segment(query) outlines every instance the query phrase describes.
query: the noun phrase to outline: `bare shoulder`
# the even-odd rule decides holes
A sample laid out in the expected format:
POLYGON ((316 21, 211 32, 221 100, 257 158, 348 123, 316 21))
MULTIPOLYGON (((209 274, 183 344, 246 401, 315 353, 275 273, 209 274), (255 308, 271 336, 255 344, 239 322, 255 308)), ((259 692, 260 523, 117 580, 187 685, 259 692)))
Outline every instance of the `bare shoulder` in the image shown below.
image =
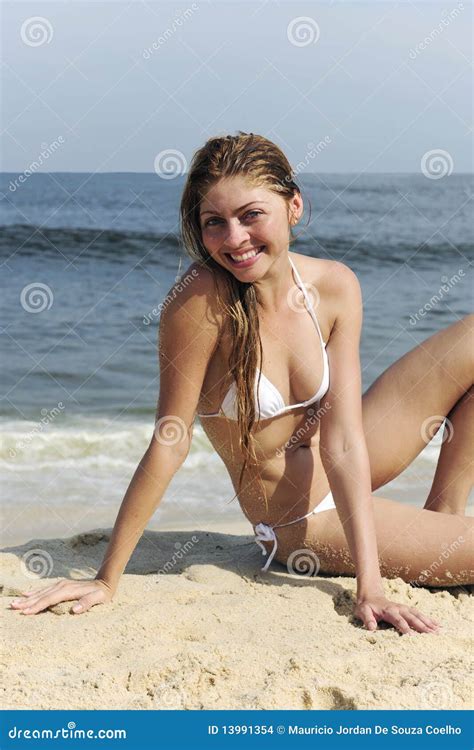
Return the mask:
POLYGON ((161 303, 161 318, 163 322, 186 325, 190 327, 201 326, 206 323, 211 327, 220 328, 222 321, 222 315, 220 314, 217 295, 218 277, 212 270, 193 261, 175 282, 168 291, 161 303))
POLYGON ((360 287, 358 278, 354 271, 347 265, 339 261, 299 255, 297 260, 308 278, 319 288, 327 294, 348 295, 354 294, 360 287))
POLYGON ((361 309, 362 305, 362 298, 360 285, 357 275, 349 266, 340 261, 296 255, 296 262, 301 269, 305 281, 315 286, 319 302, 318 313, 322 324, 326 319, 327 329, 331 333, 337 320, 344 314, 348 314, 350 310, 361 309))
MULTIPOLYGON (((173 284, 160 304, 161 310, 159 325, 158 346, 160 365, 160 381, 163 385, 163 392, 168 394, 167 398, 171 399, 168 393, 174 390, 179 379, 179 391, 186 394, 191 387, 192 392, 189 396, 194 408, 197 402, 207 366, 220 341, 222 333, 222 315, 219 308, 213 271, 197 263, 192 263, 173 284), (189 385, 198 381, 199 389, 195 390, 189 385)), ((177 411, 167 412, 177 414, 177 411)))
POLYGON ((194 419, 208 366, 219 344, 221 329, 217 298, 212 271, 193 262, 172 285, 161 304, 158 343, 158 349, 160 372, 160 387, 157 411, 157 419, 170 415, 179 419, 190 429, 194 419))

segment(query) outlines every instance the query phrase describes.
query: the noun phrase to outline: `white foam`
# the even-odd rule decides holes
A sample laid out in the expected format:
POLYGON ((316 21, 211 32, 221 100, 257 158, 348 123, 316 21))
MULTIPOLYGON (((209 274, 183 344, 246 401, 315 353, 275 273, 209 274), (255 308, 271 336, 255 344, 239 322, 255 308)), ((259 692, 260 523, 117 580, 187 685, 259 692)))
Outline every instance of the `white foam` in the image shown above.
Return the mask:
MULTIPOLYGON (((0 460, 4 470, 13 470, 21 465, 22 470, 57 467, 70 468, 72 464, 99 468, 112 467, 126 467, 137 464, 152 439, 154 426, 151 422, 110 420, 99 418, 78 417, 75 421, 64 422, 61 426, 52 423, 47 425, 33 422, 12 420, 1 423, 0 452, 0 460)), ((201 426, 195 426, 194 437, 189 458, 189 468, 195 468, 206 465, 215 454, 201 426)))
MULTIPOLYGON (((116 419, 80 416, 65 418, 61 416, 61 421, 43 425, 34 422, 15 420, 3 420, 0 442, 0 466, 2 470, 2 493, 8 503, 44 503, 58 507, 79 502, 86 510, 95 503, 119 505, 135 470, 153 435, 153 421, 116 419)), ((181 469, 172 480, 166 496, 174 499, 184 508, 219 508, 234 496, 234 491, 223 462, 213 449, 201 425, 196 423, 190 453, 181 469)), ((389 487, 394 497, 398 493, 409 501, 418 504, 428 494, 443 437, 438 433, 417 458, 389 487)))
MULTIPOLYGON (((154 425, 152 421, 111 419, 79 416, 44 425, 29 421, 3 420, 0 441, 0 466, 2 477, 2 494, 7 504, 23 505, 30 504, 61 507, 79 504, 85 511, 99 504, 118 506, 140 460, 152 439, 154 425)), ((171 498, 176 497, 184 508, 215 507, 234 495, 230 480, 221 460, 210 444, 201 426, 196 424, 191 451, 182 469, 173 480, 166 494, 171 498)))

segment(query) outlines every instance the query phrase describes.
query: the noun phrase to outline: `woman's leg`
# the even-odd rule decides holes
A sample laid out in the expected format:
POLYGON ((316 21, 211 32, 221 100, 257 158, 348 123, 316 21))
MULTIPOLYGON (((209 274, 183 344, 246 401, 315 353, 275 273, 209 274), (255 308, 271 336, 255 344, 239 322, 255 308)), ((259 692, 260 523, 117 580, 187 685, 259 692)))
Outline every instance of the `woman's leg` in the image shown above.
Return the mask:
POLYGON ((449 496, 448 506, 458 511, 464 502, 470 474, 466 468, 472 452, 472 401, 463 398, 473 384, 474 356, 474 314, 462 319, 430 337, 403 356, 379 376, 362 397, 363 420, 372 474, 372 490, 377 489, 396 477, 414 460, 450 413, 454 423, 450 442, 445 441, 435 482, 429 498, 435 510, 444 509, 449 496))
MULTIPOLYGON (((398 476, 420 453, 447 417, 449 434, 443 443, 432 488, 426 503, 432 510, 373 496, 375 524, 382 575, 433 586, 474 584, 473 533, 474 519, 458 515, 463 510, 472 479, 472 392, 474 349, 474 316, 471 315, 435 334, 407 353, 387 369, 364 394, 362 399, 364 428, 372 474, 372 490, 377 489, 398 476), (447 510, 448 516, 433 510, 447 510)), ((323 572, 354 575, 354 569, 344 532, 336 510, 328 510, 312 516, 304 523, 278 530, 279 546, 277 558, 285 564, 290 553, 296 549, 310 548, 317 554, 323 572)))
MULTIPOLYGON (((372 497, 381 572, 386 579, 400 577, 405 581, 431 586, 449 586, 474 584, 474 569, 473 542, 474 518, 455 515, 446 515, 379 497, 372 497)), ((309 517, 305 523, 278 529, 278 550, 276 558, 284 564, 288 563, 289 555, 296 550, 301 550, 303 556, 308 549, 318 556, 321 572, 353 576, 355 572, 343 528, 336 510, 332 509, 309 517)))
POLYGON ((471 387, 459 400, 447 415, 442 445, 432 486, 424 507, 430 510, 447 513, 463 515, 465 510, 470 490, 474 482, 474 387, 471 387))

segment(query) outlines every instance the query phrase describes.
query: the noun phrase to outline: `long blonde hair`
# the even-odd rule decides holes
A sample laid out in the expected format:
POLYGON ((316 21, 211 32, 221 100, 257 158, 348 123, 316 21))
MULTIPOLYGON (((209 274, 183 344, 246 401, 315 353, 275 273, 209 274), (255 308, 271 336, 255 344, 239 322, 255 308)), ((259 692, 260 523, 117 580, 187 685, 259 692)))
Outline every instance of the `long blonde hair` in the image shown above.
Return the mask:
POLYGON ((202 242, 200 218, 200 204, 206 192, 221 179, 234 176, 244 177, 254 184, 268 188, 289 201, 300 189, 294 181, 291 167, 286 157, 279 147, 263 136, 239 131, 237 136, 211 137, 193 156, 181 200, 180 211, 181 236, 186 251, 193 260, 206 266, 215 273, 217 269, 224 273, 227 299, 223 299, 216 282, 216 292, 218 301, 230 326, 232 346, 228 365, 236 385, 237 407, 240 446, 244 459, 238 485, 240 489, 244 472, 248 463, 257 463, 251 432, 257 417, 253 386, 259 361, 262 362, 262 346, 260 338, 256 291, 253 284, 241 282, 212 259, 202 242))

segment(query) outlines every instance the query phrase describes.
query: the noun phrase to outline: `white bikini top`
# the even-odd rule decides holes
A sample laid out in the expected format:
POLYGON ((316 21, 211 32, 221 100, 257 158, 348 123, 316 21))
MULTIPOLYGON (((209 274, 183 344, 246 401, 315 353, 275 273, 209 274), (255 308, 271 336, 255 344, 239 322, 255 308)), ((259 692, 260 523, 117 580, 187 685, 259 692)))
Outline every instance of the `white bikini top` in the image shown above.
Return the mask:
MULTIPOLYGON (((302 292, 306 303, 306 307, 314 322, 321 342, 323 361, 323 374, 322 381, 318 390, 313 396, 306 401, 290 405, 285 404, 280 392, 262 372, 257 368, 254 387, 255 401, 257 408, 259 403, 259 419, 266 419, 274 417, 298 408, 305 407, 322 398, 327 392, 329 388, 329 364, 326 349, 326 344, 323 340, 317 317, 309 296, 298 272, 290 256, 288 256, 298 285, 302 292), (257 391, 259 372, 260 374, 260 384, 257 391)), ((222 402, 218 412, 210 413, 197 413, 200 418, 223 416, 231 420, 237 420, 237 397, 235 381, 230 387, 222 402)))

